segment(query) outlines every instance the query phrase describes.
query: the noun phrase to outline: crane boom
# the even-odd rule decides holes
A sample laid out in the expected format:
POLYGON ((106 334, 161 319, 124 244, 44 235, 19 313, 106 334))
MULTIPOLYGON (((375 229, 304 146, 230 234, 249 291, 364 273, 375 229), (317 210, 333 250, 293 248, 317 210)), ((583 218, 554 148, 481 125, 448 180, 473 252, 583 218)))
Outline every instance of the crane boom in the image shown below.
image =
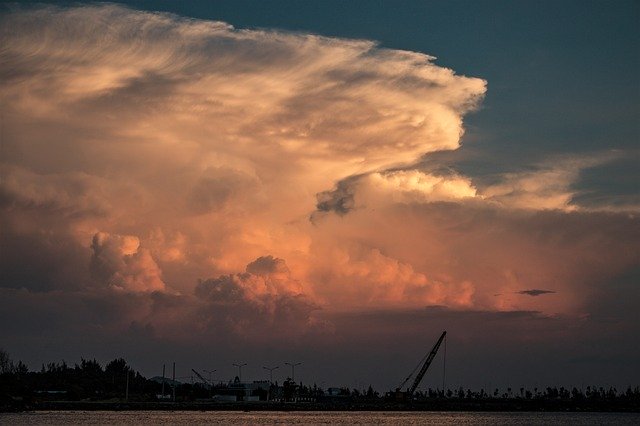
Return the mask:
POLYGON ((194 369, 192 369, 192 372, 195 373, 198 378, 204 383, 211 387, 213 385, 199 373, 194 369))
POLYGON ((443 331, 440 337, 432 349, 422 367, 416 377, 412 385, 407 392, 407 397, 411 397, 420 383, 426 372, 436 355, 438 351, 440 346, 446 335, 446 331, 443 331))

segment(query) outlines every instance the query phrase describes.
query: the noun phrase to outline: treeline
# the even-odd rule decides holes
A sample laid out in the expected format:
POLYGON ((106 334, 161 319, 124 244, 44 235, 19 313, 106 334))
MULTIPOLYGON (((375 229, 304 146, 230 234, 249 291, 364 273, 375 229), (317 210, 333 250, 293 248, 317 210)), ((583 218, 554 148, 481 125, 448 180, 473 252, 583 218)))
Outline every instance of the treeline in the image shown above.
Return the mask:
POLYGON ((16 398, 23 399, 49 399, 72 400, 95 399, 106 400, 128 396, 140 400, 153 400, 159 385, 155 382, 147 379, 138 372, 133 370, 123 358, 115 359, 104 366, 95 360, 89 360, 81 359, 81 363, 70 366, 66 362, 42 364, 40 371, 30 371, 23 362, 14 363, 4 351, 0 350, 0 398, 5 401, 16 398))
POLYGON ((418 400, 437 399, 481 400, 495 399, 508 400, 534 400, 593 401, 612 401, 619 400, 640 401, 640 387, 629 387, 620 391, 614 387, 607 388, 594 386, 586 386, 585 390, 574 387, 570 389, 563 387, 547 387, 543 389, 534 388, 533 390, 522 387, 516 392, 511 388, 504 390, 496 389, 491 392, 481 389, 477 391, 460 387, 456 390, 448 389, 445 393, 438 389, 435 390, 430 388, 423 392, 417 391, 414 398, 418 400))
MULTIPOLYGON (((31 406, 39 401, 108 401, 151 402, 172 400, 175 391, 175 401, 182 402, 206 400, 219 391, 224 394, 225 389, 233 389, 233 382, 212 387, 202 383, 175 383, 176 389, 172 388, 170 379, 165 380, 164 387, 159 379, 148 379, 130 367, 123 358, 114 359, 103 366, 96 360, 81 359, 80 363, 70 365, 64 362, 42 365, 39 371, 32 371, 22 362, 14 363, 5 351, 0 349, 0 407, 9 407, 17 401, 31 406)), ((417 390, 408 403, 426 403, 445 409, 456 406, 481 408, 481 405, 502 404, 506 407, 518 404, 534 407, 554 406, 561 407, 640 407, 640 387, 630 387, 621 390, 611 387, 588 386, 584 389, 559 387, 506 389, 476 390, 460 388, 443 391, 439 389, 417 390)), ((380 393, 369 386, 366 390, 352 389, 347 387, 322 389, 316 385, 307 385, 287 379, 281 386, 275 383, 261 390, 271 399, 277 398, 282 401, 310 401, 325 403, 338 401, 369 404, 387 404, 397 400, 398 395, 393 393, 380 393)))

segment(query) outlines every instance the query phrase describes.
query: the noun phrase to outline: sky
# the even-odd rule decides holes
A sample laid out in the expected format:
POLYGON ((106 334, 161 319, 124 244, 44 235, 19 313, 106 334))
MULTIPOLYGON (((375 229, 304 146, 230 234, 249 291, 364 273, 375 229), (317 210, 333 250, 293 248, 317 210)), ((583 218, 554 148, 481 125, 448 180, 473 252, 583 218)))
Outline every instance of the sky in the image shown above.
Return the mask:
MULTIPOLYGON (((324 386, 395 388, 447 329, 446 380, 447 387, 629 386, 640 383, 639 317, 640 307, 640 83, 640 2, 375 1, 165 2, 132 1, 116 3, 1 3, 0 8, 0 339, 3 349, 33 368, 52 361, 95 358, 103 362, 122 356, 148 377, 161 373, 162 365, 176 361, 179 377, 187 377, 192 369, 216 369, 217 380, 229 380, 238 372, 232 363, 246 363, 242 379, 266 379, 265 366, 279 366, 273 377, 281 381, 290 373, 284 362, 300 362, 295 379, 324 386)), ((444 349, 425 377, 423 387, 442 387, 444 349)))

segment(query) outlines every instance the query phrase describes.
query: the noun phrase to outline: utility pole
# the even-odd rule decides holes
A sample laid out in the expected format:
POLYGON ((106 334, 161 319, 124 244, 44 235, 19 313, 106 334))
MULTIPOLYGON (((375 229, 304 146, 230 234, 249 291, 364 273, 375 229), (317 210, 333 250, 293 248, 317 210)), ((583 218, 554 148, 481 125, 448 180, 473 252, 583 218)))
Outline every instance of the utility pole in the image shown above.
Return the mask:
POLYGON ((280 366, 270 367, 263 366, 263 369, 269 370, 270 374, 270 384, 273 383, 273 370, 280 368, 278 367, 280 366))
POLYGON ((175 362, 173 362, 173 367, 172 380, 173 402, 177 401, 176 400, 176 391, 175 372, 175 362))
POLYGON ((291 363, 285 362, 285 364, 291 366, 292 372, 292 376, 291 378, 294 383, 295 383, 295 367, 300 365, 302 364, 301 362, 295 363, 291 363))
POLYGON ((165 390, 165 364, 163 364, 162 382, 162 397, 164 400, 165 390))
POLYGON ((238 375, 240 383, 241 381, 242 383, 242 377, 241 373, 242 371, 242 367, 247 365, 247 363, 239 364, 235 364, 235 363, 231 365, 238 367, 239 371, 239 375, 238 375))
POLYGON ((125 399, 128 403, 129 395, 129 371, 127 368, 126 375, 126 384, 125 399))

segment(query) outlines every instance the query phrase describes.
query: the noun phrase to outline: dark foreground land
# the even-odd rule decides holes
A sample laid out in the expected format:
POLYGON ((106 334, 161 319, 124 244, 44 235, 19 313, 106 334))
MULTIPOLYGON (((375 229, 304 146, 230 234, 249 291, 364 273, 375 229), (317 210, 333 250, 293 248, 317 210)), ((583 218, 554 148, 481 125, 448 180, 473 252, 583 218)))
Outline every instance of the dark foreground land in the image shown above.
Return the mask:
POLYGON ((0 411, 64 410, 81 411, 243 411, 477 411, 489 411, 493 412, 508 411, 586 412, 640 412, 640 406, 636 403, 632 404, 607 401, 577 403, 573 401, 498 400, 470 401, 452 399, 448 400, 417 401, 409 403, 390 401, 331 401, 298 403, 294 402, 178 402, 127 402, 75 401, 42 401, 27 403, 16 401, 0 411))
POLYGON ((0 412, 14 412, 38 410, 128 411, 132 410, 197 411, 467 411, 632 412, 640 412, 640 387, 629 387, 623 390, 591 386, 584 389, 551 387, 529 390, 524 388, 488 391, 484 389, 477 391, 462 388, 442 390, 434 389, 418 390, 410 397, 403 393, 381 394, 369 386, 368 390, 341 388, 323 389, 315 385, 306 385, 287 378, 283 383, 265 381, 241 382, 237 379, 224 383, 213 383, 201 377, 201 382, 187 383, 156 377, 149 379, 131 369, 123 359, 116 359, 103 366, 94 360, 81 360, 80 364, 70 366, 63 362, 43 365, 40 371, 31 371, 21 362, 15 364, 0 349, 0 412), (211 399, 216 394, 217 401, 211 399))

